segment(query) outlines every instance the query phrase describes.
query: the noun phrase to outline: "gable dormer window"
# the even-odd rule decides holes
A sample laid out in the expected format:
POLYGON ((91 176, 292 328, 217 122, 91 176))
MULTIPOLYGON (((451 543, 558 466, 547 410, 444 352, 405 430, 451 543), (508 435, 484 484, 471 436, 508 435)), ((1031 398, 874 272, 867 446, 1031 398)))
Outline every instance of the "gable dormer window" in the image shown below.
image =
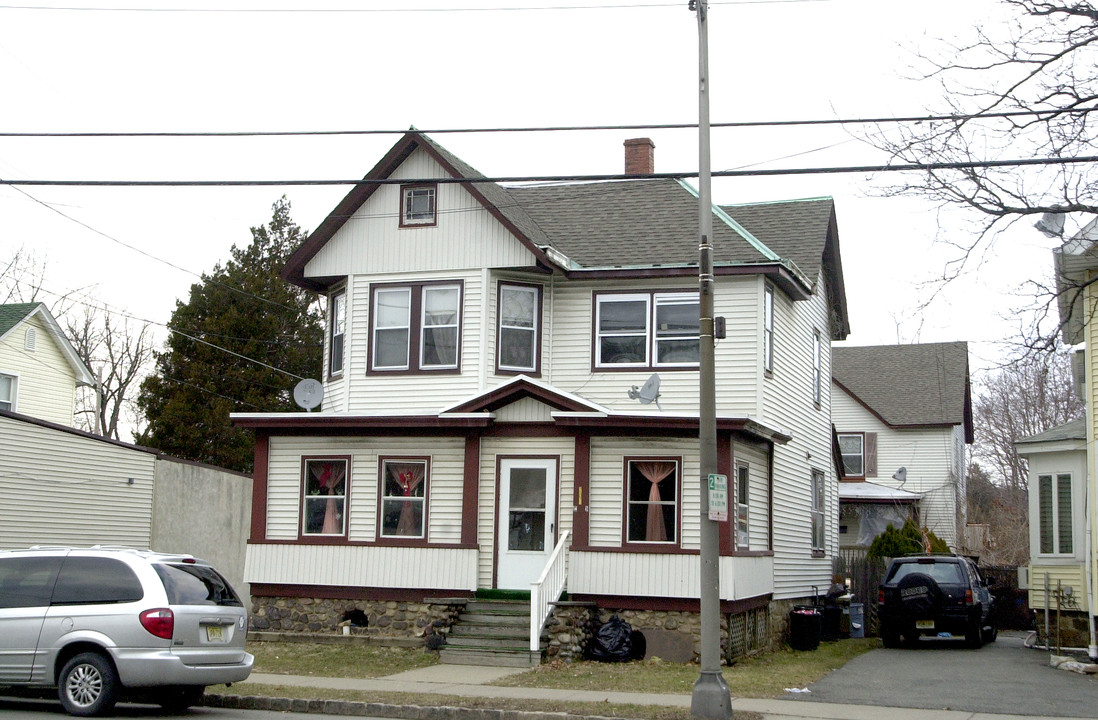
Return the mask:
POLYGON ((400 227, 412 227, 435 226, 437 222, 437 184, 418 184, 414 185, 401 185, 401 191, 402 205, 400 227))

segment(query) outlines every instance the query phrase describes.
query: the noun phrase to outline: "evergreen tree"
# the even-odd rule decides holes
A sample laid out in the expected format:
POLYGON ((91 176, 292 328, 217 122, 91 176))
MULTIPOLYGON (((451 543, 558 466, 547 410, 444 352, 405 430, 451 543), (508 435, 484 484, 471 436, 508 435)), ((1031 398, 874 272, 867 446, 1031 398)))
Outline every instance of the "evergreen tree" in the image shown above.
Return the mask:
POLYGON ((314 377, 322 367, 323 317, 313 295, 282 280, 279 273, 287 258, 304 240, 307 234, 290 218, 290 202, 284 196, 273 205, 273 217, 267 226, 251 227, 252 241, 246 248, 232 247, 232 258, 191 286, 188 303, 178 301, 168 325, 171 333, 164 351, 156 353, 156 371, 142 383, 138 402, 149 424, 137 441, 177 457, 243 471, 252 470, 254 434, 231 425, 230 412, 271 412, 296 410, 291 394, 297 378, 314 377))
POLYGON ((891 523, 887 526, 886 530, 876 537, 867 552, 867 556, 871 558, 890 558, 901 557, 905 555, 921 553, 926 551, 923 532, 926 531, 926 539, 930 541, 930 552, 949 552, 948 546, 930 530, 921 528, 909 517, 898 531, 891 523))

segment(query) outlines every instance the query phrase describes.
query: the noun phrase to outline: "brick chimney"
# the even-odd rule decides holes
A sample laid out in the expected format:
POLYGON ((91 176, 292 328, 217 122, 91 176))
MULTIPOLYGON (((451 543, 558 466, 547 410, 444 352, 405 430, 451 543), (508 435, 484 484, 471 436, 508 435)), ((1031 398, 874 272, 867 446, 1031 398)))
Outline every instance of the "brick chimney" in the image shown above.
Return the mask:
POLYGON ((648 138, 636 138, 624 140, 625 154, 625 175, 639 175, 650 174, 654 172, 654 142, 648 138))

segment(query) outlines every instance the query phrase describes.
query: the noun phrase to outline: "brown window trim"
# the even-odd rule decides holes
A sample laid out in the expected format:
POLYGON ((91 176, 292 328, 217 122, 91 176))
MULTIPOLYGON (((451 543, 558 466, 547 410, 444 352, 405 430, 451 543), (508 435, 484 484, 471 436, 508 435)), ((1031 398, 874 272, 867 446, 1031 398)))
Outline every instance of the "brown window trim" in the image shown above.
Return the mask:
POLYGON ((301 461, 299 477, 298 532, 298 541, 303 543, 332 544, 346 544, 349 539, 351 489, 352 455, 309 455, 301 457, 301 461), (307 497, 305 493, 307 479, 306 472, 308 463, 315 461, 344 461, 346 465, 342 534, 304 533, 305 520, 305 502, 307 497))
POLYGON ((682 456, 623 456, 623 480, 622 495, 623 499, 622 532, 622 541, 621 548, 625 551, 647 553, 674 552, 695 552, 682 549, 682 523, 683 461, 682 456), (629 540, 629 480, 631 463, 647 461, 664 462, 674 462, 676 466, 676 499, 675 540, 661 543, 629 540))
POLYGON ((439 213, 438 200, 439 202, 438 183, 409 183, 400 185, 399 200, 400 205, 399 210, 399 228, 413 228, 436 227, 439 213), (419 189, 422 188, 429 188, 434 191, 433 214, 433 219, 429 222, 406 222, 405 207, 405 191, 411 189, 419 189))
POLYGON ((347 316, 348 308, 348 296, 346 284, 329 294, 328 313, 328 321, 327 374, 329 379, 337 379, 343 377, 347 367, 348 351, 349 347, 348 340, 348 329, 349 325, 347 316), (341 363, 339 371, 332 371, 335 314, 334 316, 334 305, 336 298, 343 296, 344 310, 344 326, 341 363))
POLYGON ((366 374, 382 376, 417 375, 461 375, 462 351, 464 324, 464 281, 459 279, 404 283, 400 282, 371 284, 369 292, 370 301, 368 331, 367 367, 366 374), (456 368, 419 368, 422 336, 422 306, 423 290, 428 287, 455 285, 459 291, 456 357, 456 368), (400 289, 405 288, 410 291, 408 357, 409 367, 398 369, 374 369, 375 315, 376 294, 380 290, 400 289))
POLYGON ((375 531, 375 541, 378 546, 401 547, 420 547, 428 545, 429 531, 429 508, 431 484, 431 456, 400 456, 386 455, 378 457, 378 467, 377 519, 375 531), (424 468, 423 523, 423 536, 418 538, 398 536, 383 536, 383 508, 386 497, 384 493, 384 487, 385 481, 384 470, 386 462, 407 463, 424 463, 424 468))
POLYGON ((594 291, 592 295, 591 320, 591 349, 590 366, 592 372, 637 372, 650 371, 669 372, 684 371, 697 372, 701 362, 679 365, 662 365, 655 362, 654 332, 652 328, 655 319, 656 295, 692 294, 698 292, 696 288, 668 288, 655 290, 640 290, 594 291), (633 295, 640 296, 647 295, 649 299, 649 313, 646 340, 648 344, 646 351, 650 355, 647 363, 621 366, 614 364, 598 365, 598 341, 599 335, 597 327, 599 298, 608 295, 633 295))
POLYGON ((538 284, 515 282, 502 280, 497 283, 496 306, 496 323, 495 374, 510 376, 523 374, 532 377, 541 377, 542 341, 543 335, 542 318, 543 286, 538 284), (501 315, 502 295, 504 287, 514 287, 533 290, 536 292, 535 322, 534 329, 535 334, 534 353, 534 368, 529 370, 508 368, 501 367, 500 358, 502 331, 502 319, 501 315))

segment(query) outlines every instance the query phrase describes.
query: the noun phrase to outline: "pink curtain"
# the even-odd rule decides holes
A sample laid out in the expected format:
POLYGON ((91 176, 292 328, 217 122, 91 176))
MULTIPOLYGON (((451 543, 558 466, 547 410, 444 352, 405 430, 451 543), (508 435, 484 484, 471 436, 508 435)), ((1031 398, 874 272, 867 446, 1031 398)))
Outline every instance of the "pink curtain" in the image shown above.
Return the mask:
MULTIPOLYGON (((412 497, 424 479, 425 475, 425 467, 420 464, 393 464, 390 469, 398 484, 404 497, 412 497)), ((419 527, 416 521, 414 502, 403 502, 397 530, 398 535, 419 535, 419 527)))
POLYGON ((651 482, 647 515, 646 540, 652 542, 667 542, 666 527, 664 521, 660 494, 658 484, 676 471, 676 464, 672 462, 642 462, 636 463, 636 467, 643 476, 651 482))
MULTIPOLYGON (((323 463, 317 475, 318 482, 324 494, 331 496, 336 494, 335 489, 345 476, 345 468, 342 463, 323 463)), ((342 524, 339 518, 338 502, 336 498, 331 497, 327 500, 321 532, 325 534, 342 534, 342 524)))

